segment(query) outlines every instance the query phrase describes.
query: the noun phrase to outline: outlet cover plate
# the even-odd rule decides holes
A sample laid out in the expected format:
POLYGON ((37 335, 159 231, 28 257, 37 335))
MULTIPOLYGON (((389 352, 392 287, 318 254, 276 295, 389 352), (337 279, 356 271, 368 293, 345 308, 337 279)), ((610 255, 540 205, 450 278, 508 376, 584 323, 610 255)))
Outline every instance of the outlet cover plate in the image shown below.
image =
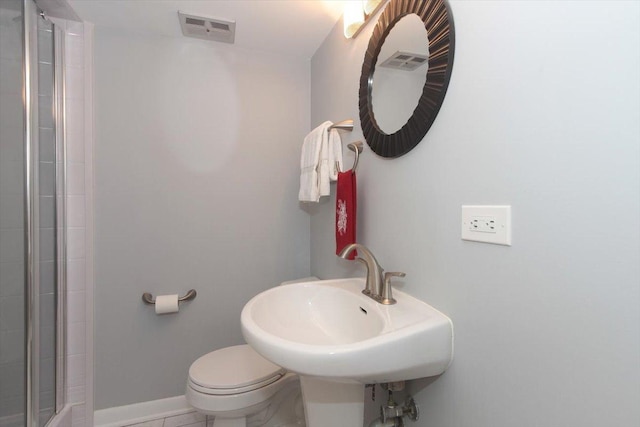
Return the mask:
POLYGON ((479 205, 481 206, 462 205, 461 238, 464 240, 511 246, 511 206, 504 205, 496 206, 479 205))

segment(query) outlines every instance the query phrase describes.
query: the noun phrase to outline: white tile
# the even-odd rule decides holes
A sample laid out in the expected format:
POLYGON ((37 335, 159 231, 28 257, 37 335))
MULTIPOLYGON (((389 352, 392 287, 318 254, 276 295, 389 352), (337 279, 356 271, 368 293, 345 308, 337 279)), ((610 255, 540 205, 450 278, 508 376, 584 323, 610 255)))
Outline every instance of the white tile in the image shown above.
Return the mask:
POLYGON ((206 421, 206 416, 195 411, 189 413, 171 417, 166 418, 163 427, 180 427, 200 423, 204 424, 206 421))
POLYGON ((68 36, 76 36, 80 38, 83 38, 84 32, 84 24, 80 22, 72 21, 66 21, 66 32, 68 36))
POLYGON ((53 64, 49 63, 38 63, 38 94, 42 96, 42 95, 46 95, 52 98, 54 89, 53 68, 53 64))
POLYGON ((24 166, 22 161, 7 160, 3 157, 0 161, 0 194, 22 194, 24 186, 24 166))
POLYGON ((56 159, 56 154, 55 150, 56 146, 55 133, 53 129, 44 129, 40 128, 39 131, 39 161, 48 162, 54 162, 56 159))
POLYGON ((3 93, 0 99, 0 111, 3 111, 0 115, 0 129, 4 129, 8 126, 14 126, 22 129, 23 124, 24 124, 22 95, 21 91, 14 93, 3 93))
POLYGON ((68 259, 73 259, 84 258, 85 252, 85 228, 68 228, 67 233, 67 255, 68 259))
POLYGON ((71 355, 67 357, 67 387, 74 387, 84 385, 85 380, 86 376, 85 371, 85 364, 86 358, 84 354, 80 354, 76 355, 71 355))
POLYGON ((20 33, 15 26, 10 26, 2 25, 0 28, 0 58, 19 60, 22 56, 22 44, 20 38, 20 33))
POLYGON ((207 423, 206 421, 202 421, 202 422, 195 423, 181 426, 182 427, 207 427, 207 423))
POLYGON ((67 196, 67 227, 85 227, 85 196, 67 196))
POLYGON ((24 327, 24 296, 8 296, 6 297, 0 297, 0 330, 4 331, 19 330, 24 327))
POLYGON ((55 196, 55 178, 56 174, 55 169, 55 164, 52 162, 40 162, 38 167, 39 173, 39 186, 38 191, 40 195, 47 196, 55 196))
POLYGON ((0 229, 0 263, 19 263, 23 261, 24 253, 24 231, 20 229, 0 229))
POLYGON ((3 381, 0 381, 0 398, 10 396, 24 394, 24 383, 23 379, 24 375, 24 365, 20 363, 16 364, 12 364, 0 365, 0 377, 3 381))
POLYGON ((67 355, 86 354, 85 343, 85 323, 72 323, 68 325, 67 350, 67 355))
POLYGON ((86 408, 84 404, 79 405, 74 405, 72 408, 72 427, 86 427, 86 408))
POLYGON ((4 97, 10 97, 13 95, 2 95, 0 98, 0 111, 3 111, 0 115, 0 143, 0 148, 2 151, 2 162, 12 161, 22 165, 24 164, 24 147, 23 140, 24 140, 22 124, 23 123, 22 116, 20 116, 19 121, 13 122, 6 120, 4 120, 3 115, 8 115, 5 110, 13 108, 13 106, 6 107, 6 100, 3 100, 4 97))
POLYGON ((67 402, 70 404, 83 402, 85 399, 85 387, 83 386, 79 386, 77 387, 68 387, 67 392, 67 402))
POLYGON ((40 292, 46 294, 50 294, 55 291, 56 281, 56 263, 53 259, 49 261, 39 263, 40 277, 40 292))
POLYGON ((39 246, 40 260, 41 262, 54 261, 55 259, 56 240, 55 239, 55 230, 52 228, 41 228, 39 231, 39 246))
POLYGON ((67 101, 76 99, 83 100, 84 96, 84 68, 70 68, 68 67, 65 69, 66 73, 66 80, 67 84, 65 88, 65 97, 67 101))
POLYGON ((78 259, 67 260, 67 287, 68 291, 76 291, 85 290, 85 263, 84 259, 78 259))
POLYGON ((55 200, 54 196, 41 196, 39 199, 39 214, 40 228, 53 228, 55 225, 55 215, 56 211, 55 200))
POLYGON ((67 195, 85 195, 85 171, 84 164, 76 163, 69 163, 67 166, 67 195))
POLYGON ((41 394, 38 399, 40 401, 39 420, 39 425, 44 426, 50 418, 54 415, 55 411, 54 409, 55 403, 55 395, 53 391, 48 391, 41 394))
POLYGON ((41 341, 47 341, 48 336, 46 334, 51 334, 51 336, 56 336, 52 326, 55 325, 56 307, 55 294, 44 294, 39 296, 39 318, 41 341))
POLYGON ((79 132, 75 131, 75 132, 68 131, 66 135, 66 147, 67 149, 66 154, 67 162, 72 163, 85 163, 84 135, 84 131, 79 132))
POLYGON ((38 127, 43 128, 54 128, 54 119, 53 100, 52 96, 38 96, 38 127))
POLYGON ((39 386, 39 390, 42 392, 50 392, 54 390, 55 384, 55 357, 49 357, 47 358, 41 358, 39 362, 40 371, 39 386))
POLYGON ((85 322, 85 314, 86 308, 85 297, 86 295, 84 291, 78 291, 74 292, 68 292, 67 299, 68 304, 67 309, 67 319, 69 323, 81 322, 85 322))
POLYGON ((2 73, 0 79, 0 94, 6 94, 10 93, 17 94, 21 94, 22 86, 22 63, 16 60, 4 58, 0 58, 0 72, 2 73))
POLYGON ((23 351, 24 343, 24 332, 21 330, 13 330, 11 331, 0 331, 0 365, 5 364, 15 364, 23 361, 24 355, 23 351))
POLYGON ((53 54, 52 33, 48 31, 44 31, 40 30, 38 33, 38 61, 42 62, 53 63, 53 54))
POLYGON ((84 99, 67 99, 65 104, 66 112, 66 129, 67 133, 82 134, 84 131, 84 99))
POLYGON ((17 263, 22 262, 24 255, 24 230, 18 229, 0 229, 0 262, 8 262, 17 263))
POLYGON ((65 64, 67 68, 84 68, 84 41, 82 36, 68 34, 65 40, 65 64))
POLYGON ((16 193, 14 194, 0 194, 0 228, 8 229, 20 229, 24 227, 24 195, 16 193))
POLYGON ((41 345, 41 357, 48 358, 53 358, 56 352, 55 339, 55 326, 53 322, 41 328, 41 339, 40 337, 41 345))
POLYGON ((0 296, 15 296, 24 294, 24 287, 25 273, 23 261, 18 262, 12 262, 2 263, 0 266, 0 296))
MULTIPOLYGON (((0 398, 0 413, 11 414, 15 413, 15 408, 23 408, 25 404, 24 396, 12 396, 8 397, 0 398)), ((6 426, 3 423, 3 427, 24 427, 24 421, 19 417, 14 421, 8 422, 6 426)))

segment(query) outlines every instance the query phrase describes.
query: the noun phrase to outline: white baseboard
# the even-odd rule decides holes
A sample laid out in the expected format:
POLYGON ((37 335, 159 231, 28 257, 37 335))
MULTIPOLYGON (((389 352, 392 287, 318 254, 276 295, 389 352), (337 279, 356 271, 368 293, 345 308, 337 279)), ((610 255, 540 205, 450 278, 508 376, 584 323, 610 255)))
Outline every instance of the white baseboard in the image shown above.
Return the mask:
POLYGON ((104 409, 95 411, 94 414, 94 427, 119 427, 182 414, 194 412, 193 408, 189 406, 184 395, 169 398, 104 409))

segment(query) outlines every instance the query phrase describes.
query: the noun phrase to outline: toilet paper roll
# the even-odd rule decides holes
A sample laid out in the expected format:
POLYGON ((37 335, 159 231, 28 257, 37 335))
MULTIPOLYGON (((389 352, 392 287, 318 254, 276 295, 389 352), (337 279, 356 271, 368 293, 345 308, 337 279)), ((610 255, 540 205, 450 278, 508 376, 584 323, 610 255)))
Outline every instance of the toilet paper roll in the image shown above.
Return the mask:
POLYGON ((155 310, 156 314, 164 314, 178 312, 179 309, 178 304, 178 294, 174 294, 172 295, 161 295, 156 297, 155 302, 155 310))

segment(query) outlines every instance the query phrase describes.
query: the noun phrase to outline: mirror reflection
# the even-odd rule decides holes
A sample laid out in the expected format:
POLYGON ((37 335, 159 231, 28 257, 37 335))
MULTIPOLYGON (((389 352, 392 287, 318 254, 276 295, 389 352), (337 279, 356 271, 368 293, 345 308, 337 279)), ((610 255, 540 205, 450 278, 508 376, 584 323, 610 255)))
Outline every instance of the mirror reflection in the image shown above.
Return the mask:
POLYGON ((403 16, 390 31, 381 48, 374 70, 371 94, 374 117, 379 129, 386 134, 393 134, 402 128, 413 114, 422 95, 427 76, 429 51, 428 33, 423 22, 417 14, 413 13, 403 16))

